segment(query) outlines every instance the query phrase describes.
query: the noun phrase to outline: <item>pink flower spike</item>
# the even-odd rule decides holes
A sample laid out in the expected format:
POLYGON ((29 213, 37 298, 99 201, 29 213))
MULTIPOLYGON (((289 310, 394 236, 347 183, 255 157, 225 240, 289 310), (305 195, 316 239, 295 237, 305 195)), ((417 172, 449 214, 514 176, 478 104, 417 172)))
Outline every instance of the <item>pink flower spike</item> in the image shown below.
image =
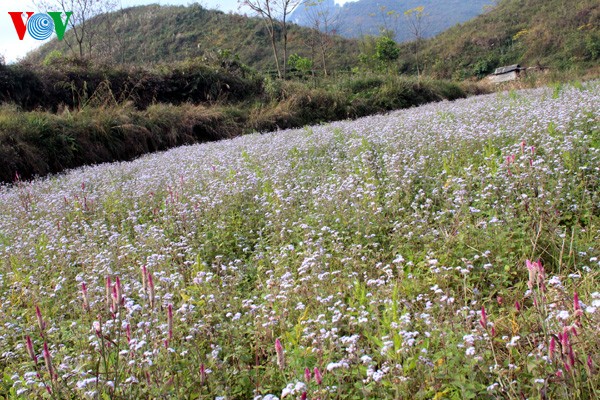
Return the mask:
POLYGON ((43 350, 43 355, 45 362, 46 368, 52 380, 54 379, 54 375, 53 371, 52 364, 51 356, 48 349, 47 342, 44 341, 43 350))
POLYGON ((521 310, 521 306, 519 302, 520 301, 515 301, 515 308, 517 312, 520 312, 521 310))
POLYGON ((300 399, 302 400, 306 400, 307 398, 307 392, 305 391, 303 392, 302 393, 300 399))
POLYGON ((115 285, 117 298, 116 298, 118 306, 123 304, 122 289, 121 283, 119 277, 116 277, 115 281, 115 285))
POLYGON ((142 265, 141 269, 142 271, 142 280, 143 290, 146 291, 147 289, 147 274, 148 276, 146 265, 142 265))
POLYGON ((105 285, 106 305, 107 309, 110 309, 112 305, 112 300, 111 296, 112 290, 111 291, 112 284, 110 276, 106 276, 105 285))
POLYGON ((556 348, 556 342, 554 336, 552 336, 550 341, 549 348, 549 358, 552 359, 554 353, 556 348))
POLYGON ((172 339, 173 333, 173 315, 172 304, 169 304, 167 308, 168 329, 168 335, 169 339, 172 339))
POLYGON ((523 139, 520 144, 521 151, 522 155, 524 153, 524 149, 526 145, 526 143, 523 139))
POLYGON ((89 311, 89 302, 87 288, 85 282, 82 282, 81 288, 82 292, 82 296, 83 306, 84 310, 89 311))
POLYGON ((304 377, 307 384, 309 384, 311 379, 311 372, 309 368, 305 368, 304 373, 304 377))
POLYGON ((536 148, 535 146, 531 146, 531 151, 532 155, 535 154, 536 148))
POLYGON ((46 324, 44 320, 43 319, 39 306, 36 305, 36 316, 38 324, 38 326, 41 332, 43 332, 46 326, 46 324))
POLYGON ((313 374, 314 372, 315 382, 318 384, 316 385, 321 385, 322 381, 322 377, 321 373, 318 368, 319 367, 314 367, 313 374))
POLYGON ((278 337, 275 341, 275 348, 277 356, 277 363, 280 369, 284 369, 285 366, 284 349, 278 337))
POLYGON ((481 317, 479 322, 481 326, 485 329, 487 329, 487 324, 488 322, 486 312, 484 307, 482 305, 481 313, 481 317))
POLYGON ((593 368, 593 361, 590 354, 589 356, 588 354, 587 361, 587 365, 590 370, 594 369, 593 368))
POLYGON ((27 335, 26 338, 26 343, 27 351, 30 357, 34 362, 37 366, 37 357, 34 350, 32 341, 29 335, 27 335))
POLYGON ((560 370, 557 370, 555 375, 559 378, 562 378, 563 374, 562 370, 558 369, 560 370))
POLYGON ((150 274, 149 272, 147 276, 148 278, 148 286, 150 308, 154 308, 155 295, 154 288, 153 280, 151 272, 150 274))
POLYGON ((206 381, 207 373, 206 375, 205 365, 202 363, 200 367, 200 384, 203 385, 204 385, 206 381))

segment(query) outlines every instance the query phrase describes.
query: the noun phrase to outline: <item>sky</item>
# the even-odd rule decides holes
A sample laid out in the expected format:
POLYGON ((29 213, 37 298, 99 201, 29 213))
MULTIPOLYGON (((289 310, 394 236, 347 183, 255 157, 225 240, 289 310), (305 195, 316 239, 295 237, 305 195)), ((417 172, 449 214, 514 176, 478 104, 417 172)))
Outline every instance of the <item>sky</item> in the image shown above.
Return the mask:
MULTIPOLYGON (((11 18, 8 14, 8 12, 20 11, 24 12, 31 11, 35 12, 56 11, 60 9, 38 10, 33 4, 33 0, 0 0, 0 56, 3 56, 7 63, 16 61, 24 56, 31 50, 50 40, 54 35, 49 39, 45 41, 39 41, 32 38, 26 33, 24 39, 20 41, 11 18)), ((165 5, 169 4, 186 5, 198 2, 205 8, 218 9, 225 12, 231 11, 238 12, 238 0, 198 0, 200 1, 189 0, 120 0, 124 8, 137 5, 150 4, 158 4, 165 5)), ((343 4, 349 0, 336 0, 336 3, 343 4)))

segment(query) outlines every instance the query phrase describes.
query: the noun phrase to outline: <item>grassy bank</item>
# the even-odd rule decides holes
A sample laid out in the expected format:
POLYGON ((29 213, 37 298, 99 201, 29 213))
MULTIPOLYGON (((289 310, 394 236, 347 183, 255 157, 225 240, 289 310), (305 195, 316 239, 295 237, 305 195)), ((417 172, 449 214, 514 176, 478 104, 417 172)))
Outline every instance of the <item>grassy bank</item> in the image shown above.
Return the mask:
POLYGON ((110 70, 106 71, 74 67, 63 70, 51 71, 45 68, 32 74, 38 84, 27 83, 19 78, 25 74, 23 67, 11 67, 4 82, 5 103, 13 103, 0 107, 0 182, 12 182, 18 174, 23 180, 83 165, 131 159, 143 154, 180 145, 228 138, 251 132, 283 129, 368 115, 445 99, 451 100, 475 93, 481 89, 443 81, 417 81, 411 78, 372 76, 350 77, 336 81, 322 81, 318 88, 313 81, 301 82, 297 81, 261 80, 256 77, 226 70, 204 74, 206 67, 195 69, 192 64, 184 64, 168 71, 159 72, 110 70))

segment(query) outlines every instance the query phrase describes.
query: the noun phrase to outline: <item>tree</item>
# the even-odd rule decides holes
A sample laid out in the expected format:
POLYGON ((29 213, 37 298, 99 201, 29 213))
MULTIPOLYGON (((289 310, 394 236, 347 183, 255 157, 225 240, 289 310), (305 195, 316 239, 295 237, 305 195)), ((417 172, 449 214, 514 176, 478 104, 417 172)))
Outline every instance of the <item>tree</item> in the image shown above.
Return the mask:
POLYGON ((414 38, 415 57, 418 77, 420 77, 419 55, 420 47, 421 42, 424 36, 424 32, 428 29, 429 22, 428 21, 428 15, 424 11, 424 6, 419 6, 408 10, 404 12, 405 17, 408 23, 409 30, 414 38))
POLYGON ((98 40, 97 36, 104 32, 101 28, 102 24, 97 21, 93 24, 90 24, 90 19, 96 16, 101 16, 98 18, 108 18, 106 14, 115 9, 117 4, 115 0, 34 0, 34 4, 41 10, 54 10, 58 9, 64 12, 73 12, 68 24, 75 40, 75 44, 65 35, 64 41, 74 54, 82 58, 92 55, 92 51, 98 40))
POLYGON ((397 44, 394 40, 386 36, 382 36, 377 39, 375 46, 375 58, 381 63, 389 67, 393 62, 397 60, 400 54, 400 51, 397 44))
POLYGON ((324 75, 328 76, 327 61, 327 56, 329 51, 333 45, 333 40, 332 36, 336 33, 339 26, 339 13, 336 9, 329 6, 325 0, 311 0, 304 3, 305 7, 305 13, 309 26, 314 29, 310 38, 311 42, 311 48, 317 47, 324 75))
POLYGON ((305 75, 312 71, 313 67, 313 61, 308 58, 299 56, 299 55, 295 53, 289 56, 289 65, 293 68, 305 75))
POLYGON ((287 66, 287 52, 288 30, 287 18, 292 11, 301 4, 305 0, 238 0, 240 7, 247 7, 263 18, 266 27, 269 34, 277 71, 279 77, 285 79, 287 66), (277 43, 277 31, 280 30, 283 41, 282 47, 283 49, 283 68, 280 64, 277 43))

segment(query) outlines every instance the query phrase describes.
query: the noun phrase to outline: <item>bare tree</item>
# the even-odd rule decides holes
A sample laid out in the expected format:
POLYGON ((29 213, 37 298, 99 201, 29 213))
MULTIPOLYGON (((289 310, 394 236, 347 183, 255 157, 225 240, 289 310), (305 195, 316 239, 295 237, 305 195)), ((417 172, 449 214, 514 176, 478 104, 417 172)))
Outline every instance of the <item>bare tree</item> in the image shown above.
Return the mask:
POLYGON ((74 39, 74 43, 65 35, 65 42, 72 52, 82 58, 91 55, 94 47, 97 42, 97 35, 102 32, 100 20, 91 25, 90 21, 93 17, 102 15, 107 18, 106 14, 116 8, 116 0, 34 0, 34 4, 39 8, 43 10, 55 10, 58 8, 64 12, 71 12, 73 13, 69 21, 69 27, 73 34, 74 39))
POLYGON ((278 76, 285 79, 287 66, 287 52, 288 30, 287 18, 292 11, 305 0, 238 0, 239 8, 248 7, 258 15, 263 18, 266 27, 269 34, 276 65, 278 76), (277 44, 277 32, 280 28, 283 41, 282 47, 283 49, 283 68, 281 66, 277 44))
POLYGON ((419 6, 408 10, 404 12, 408 25, 410 31, 415 40, 414 44, 415 50, 415 57, 418 77, 420 77, 420 72, 419 57, 420 45, 425 33, 429 26, 429 15, 424 12, 424 6, 419 6))
POLYGON ((336 33, 339 26, 339 13, 327 6, 324 0, 312 0, 304 3, 307 21, 309 21, 310 25, 314 29, 310 45, 318 48, 324 75, 328 76, 327 63, 327 58, 328 52, 333 45, 332 35, 336 33))

